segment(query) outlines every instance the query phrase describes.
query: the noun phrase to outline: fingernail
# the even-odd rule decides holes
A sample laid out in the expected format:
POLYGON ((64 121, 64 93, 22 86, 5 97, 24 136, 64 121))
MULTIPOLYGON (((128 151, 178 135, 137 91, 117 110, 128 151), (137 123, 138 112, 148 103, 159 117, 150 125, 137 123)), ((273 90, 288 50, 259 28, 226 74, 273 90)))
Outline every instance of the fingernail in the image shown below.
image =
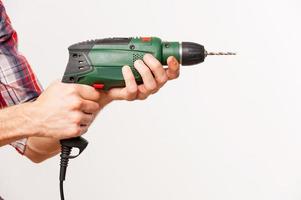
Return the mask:
POLYGON ((126 65, 121 69, 125 72, 128 71, 130 70, 130 67, 126 65))
POLYGON ((142 65, 142 61, 140 60, 136 60, 135 63, 136 63, 135 68, 137 64, 137 67, 140 67, 142 65))
POLYGON ((177 61, 173 56, 172 60, 172 64, 176 65, 177 63, 177 61))

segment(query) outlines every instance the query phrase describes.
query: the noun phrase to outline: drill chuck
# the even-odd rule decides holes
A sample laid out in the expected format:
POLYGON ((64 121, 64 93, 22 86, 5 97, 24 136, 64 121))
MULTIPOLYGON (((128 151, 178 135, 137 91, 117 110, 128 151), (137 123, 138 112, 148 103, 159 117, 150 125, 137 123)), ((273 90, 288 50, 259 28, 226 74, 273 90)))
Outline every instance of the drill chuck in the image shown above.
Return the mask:
POLYGON ((204 62, 206 56, 206 52, 204 46, 196 43, 190 42, 183 42, 182 41, 180 50, 181 58, 181 64, 185 66, 186 65, 193 65, 198 64, 204 62))

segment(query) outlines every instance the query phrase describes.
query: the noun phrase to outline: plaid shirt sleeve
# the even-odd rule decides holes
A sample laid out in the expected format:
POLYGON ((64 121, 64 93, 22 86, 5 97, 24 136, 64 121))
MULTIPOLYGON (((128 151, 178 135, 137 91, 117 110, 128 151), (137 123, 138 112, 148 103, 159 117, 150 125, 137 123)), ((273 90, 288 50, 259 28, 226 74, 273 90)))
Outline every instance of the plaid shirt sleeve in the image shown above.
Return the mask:
MULTIPOLYGON (((21 55, 18 51, 17 46, 17 35, 16 31, 12 28, 10 20, 6 13, 5 9, 2 2, 0 1, 0 109, 10 106, 22 103, 33 100, 39 96, 42 91, 42 88, 31 68, 25 57, 21 55)), ((26 143, 27 139, 25 138, 11 144, 19 153, 23 154, 26 147, 26 143)))

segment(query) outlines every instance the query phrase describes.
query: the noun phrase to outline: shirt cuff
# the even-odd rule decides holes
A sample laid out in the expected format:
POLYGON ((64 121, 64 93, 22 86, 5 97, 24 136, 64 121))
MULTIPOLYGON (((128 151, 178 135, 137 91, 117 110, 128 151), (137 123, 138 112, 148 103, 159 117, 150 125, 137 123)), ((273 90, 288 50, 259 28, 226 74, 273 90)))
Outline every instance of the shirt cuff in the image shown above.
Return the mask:
POLYGON ((12 146, 22 155, 24 155, 26 147, 27 139, 28 138, 23 138, 23 139, 16 141, 10 144, 12 146))

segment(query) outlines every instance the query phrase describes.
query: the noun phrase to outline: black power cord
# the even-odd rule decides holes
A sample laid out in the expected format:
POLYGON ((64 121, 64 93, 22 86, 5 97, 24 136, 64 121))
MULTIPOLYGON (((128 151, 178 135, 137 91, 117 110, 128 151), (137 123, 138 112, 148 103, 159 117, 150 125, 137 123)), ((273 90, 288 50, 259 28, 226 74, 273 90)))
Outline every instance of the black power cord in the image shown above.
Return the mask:
POLYGON ((63 181, 60 181, 60 196, 61 200, 65 200, 64 195, 63 181))
POLYGON ((61 200, 65 200, 64 195, 63 183, 65 179, 67 167, 68 167, 69 158, 71 153, 72 147, 62 145, 61 147, 61 151, 60 158, 61 156, 60 163, 60 175, 59 179, 60 183, 60 192, 61 200))
POLYGON ((87 147, 88 143, 84 138, 80 137, 76 137, 76 138, 67 139, 63 140, 60 141, 61 145, 60 164, 60 174, 59 178, 60 186, 60 194, 61 200, 65 200, 63 184, 65 180, 67 168, 68 167, 69 159, 71 159, 75 158, 81 154, 83 150, 87 147), (71 156, 71 152, 73 147, 77 148, 79 149, 79 153, 77 155, 73 156, 71 156))

